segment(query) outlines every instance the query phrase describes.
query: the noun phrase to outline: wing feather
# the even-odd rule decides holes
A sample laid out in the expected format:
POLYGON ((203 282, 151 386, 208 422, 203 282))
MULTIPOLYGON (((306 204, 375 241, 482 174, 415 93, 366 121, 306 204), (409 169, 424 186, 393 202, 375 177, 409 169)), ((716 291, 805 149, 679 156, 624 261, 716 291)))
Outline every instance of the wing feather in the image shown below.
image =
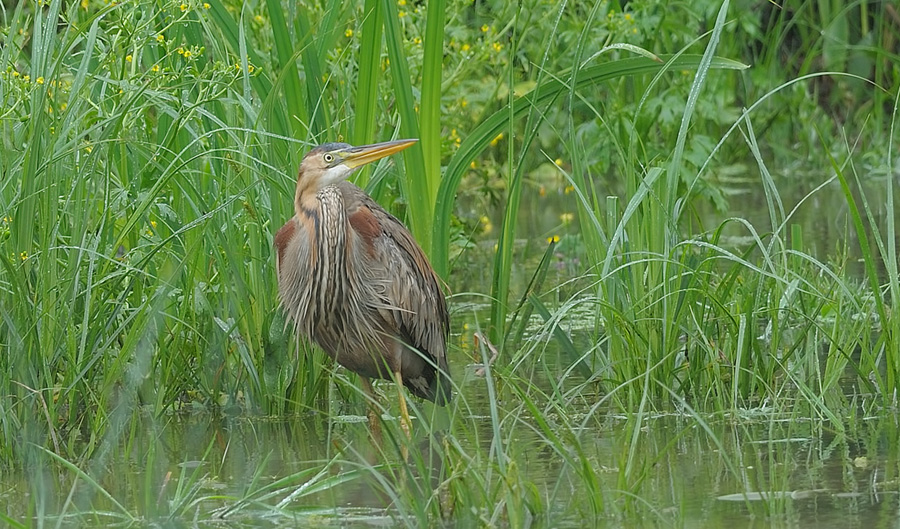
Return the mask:
POLYGON ((356 186, 345 182, 341 187, 349 222, 363 251, 356 256, 365 255, 366 259, 359 258, 356 266, 364 267, 379 300, 372 304, 395 335, 426 358, 428 365, 423 368, 428 388, 409 386, 417 393, 433 399, 436 391, 440 400, 446 402, 450 395, 449 374, 446 358, 446 344, 449 332, 449 317, 445 298, 441 289, 439 280, 423 252, 404 225, 356 186), (444 373, 435 373, 435 366, 444 373))

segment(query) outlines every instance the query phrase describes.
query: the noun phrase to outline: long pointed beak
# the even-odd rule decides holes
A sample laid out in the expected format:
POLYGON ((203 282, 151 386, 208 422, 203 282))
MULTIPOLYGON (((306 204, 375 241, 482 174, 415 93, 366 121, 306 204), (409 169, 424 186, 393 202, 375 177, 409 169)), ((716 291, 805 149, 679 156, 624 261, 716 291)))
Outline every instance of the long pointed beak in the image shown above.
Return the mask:
POLYGON ((342 153, 343 161, 346 166, 352 169, 372 162, 398 152, 411 146, 416 143, 419 139, 405 139, 349 148, 342 153))

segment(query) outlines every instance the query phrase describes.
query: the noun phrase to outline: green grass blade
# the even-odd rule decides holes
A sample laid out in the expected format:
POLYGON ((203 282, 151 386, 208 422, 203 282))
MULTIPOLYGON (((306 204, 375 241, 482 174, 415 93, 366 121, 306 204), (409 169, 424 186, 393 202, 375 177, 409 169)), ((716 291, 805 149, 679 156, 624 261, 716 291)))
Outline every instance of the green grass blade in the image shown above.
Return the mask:
MULTIPOLYGON (((382 13, 382 0, 366 0, 364 6, 360 42, 354 123, 351 136, 351 144, 360 145, 374 142, 377 105, 377 95, 378 78, 381 71, 381 59, 383 18, 382 13)), ((372 169, 365 166, 355 177, 356 184, 363 188, 367 186, 372 169)))
POLYGON ((330 124, 331 113, 325 91, 323 80, 323 70, 319 61, 319 55, 315 45, 322 42, 318 39, 313 39, 315 32, 311 30, 308 10, 301 2, 297 8, 295 22, 301 36, 300 51, 304 68, 304 79, 306 84, 307 108, 311 115, 309 119, 310 132, 309 136, 316 139, 316 143, 322 142, 327 138, 326 134, 332 131, 330 124))
MULTIPOLYGON (((424 176, 430 210, 433 210, 441 178, 441 95, 442 69, 444 49, 445 0, 433 0, 427 4, 427 17, 424 44, 423 74, 421 94, 420 123, 420 137, 424 160, 424 176)), ((422 245, 430 251, 431 245, 422 245)), ((431 232, 431 225, 427 230, 431 232)))
POLYGON ((127 508, 117 501, 114 496, 88 474, 76 465, 57 454, 39 445, 32 445, 37 449, 43 452, 69 470, 76 476, 108 500, 124 517, 133 522, 137 521, 137 518, 129 512, 127 508))
MULTIPOLYGON (((383 0, 385 39, 387 45, 396 109, 400 117, 400 133, 403 138, 419 138, 419 128, 416 108, 417 104, 413 92, 413 86, 403 46, 403 34, 400 25, 397 5, 395 0, 383 0)), ((425 171, 424 159, 421 145, 415 145, 405 151, 404 161, 406 170, 403 186, 407 200, 410 228, 420 246, 427 249, 431 247, 432 227, 432 208, 428 201, 422 198, 428 196, 428 186, 424 176, 425 171)))
POLYGON ((278 62, 281 69, 279 76, 283 76, 283 96, 287 104, 288 116, 288 124, 294 138, 304 138, 313 133, 311 128, 307 109, 303 102, 303 94, 296 63, 294 52, 291 45, 292 40, 288 30, 281 2, 277 0, 266 0, 278 62))
MULTIPOLYGON (((582 376, 587 380, 593 375, 593 371, 585 362, 584 355, 576 347, 564 330, 558 325, 553 325, 553 336, 559 344, 561 349, 569 359, 570 365, 574 365, 582 376)), ((549 324, 553 320, 553 316, 540 299, 533 295, 528 298, 531 305, 537 313, 544 320, 545 324, 549 324)))
POLYGON ((709 42, 699 64, 697 66, 697 72, 689 93, 682 116, 681 123, 672 157, 668 167, 666 185, 666 196, 662 197, 666 215, 671 215, 667 223, 674 229, 675 223, 680 216, 676 210, 677 188, 681 173, 681 161, 692 116, 709 71, 715 58, 714 54, 725 25, 726 17, 729 1, 725 0, 720 8, 709 42))
MULTIPOLYGON (((823 149, 827 154, 840 183, 847 205, 852 223, 857 236, 869 286, 872 292, 877 294, 875 298, 875 307, 882 325, 887 325, 889 321, 885 304, 881 295, 880 280, 875 263, 876 255, 870 243, 868 233, 854 195, 844 174, 842 169, 825 145, 823 145, 823 149)), ((897 387, 899 373, 891 365, 886 374, 886 390, 894 391, 897 387)), ((890 334, 882 334, 882 340, 886 340, 887 349, 893 352, 890 334)))

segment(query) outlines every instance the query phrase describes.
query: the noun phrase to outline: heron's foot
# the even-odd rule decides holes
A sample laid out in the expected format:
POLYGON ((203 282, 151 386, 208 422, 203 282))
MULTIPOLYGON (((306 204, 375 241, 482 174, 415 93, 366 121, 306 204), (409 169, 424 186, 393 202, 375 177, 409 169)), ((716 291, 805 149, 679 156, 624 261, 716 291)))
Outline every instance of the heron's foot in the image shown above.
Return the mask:
POLYGON ((375 446, 380 450, 382 446, 381 418, 378 403, 378 399, 370 380, 366 377, 360 377, 363 389, 367 397, 367 414, 370 432, 375 446))
POLYGON ((382 442, 381 419, 377 410, 376 409, 374 404, 369 404, 367 413, 370 432, 373 442, 377 448, 381 449, 382 442))

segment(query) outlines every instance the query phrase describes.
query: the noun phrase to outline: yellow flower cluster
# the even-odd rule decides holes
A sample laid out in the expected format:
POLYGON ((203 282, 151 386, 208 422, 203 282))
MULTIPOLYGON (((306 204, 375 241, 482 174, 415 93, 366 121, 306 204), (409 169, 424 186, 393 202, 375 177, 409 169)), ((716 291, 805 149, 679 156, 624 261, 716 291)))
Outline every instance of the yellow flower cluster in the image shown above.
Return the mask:
MULTIPOLYGON (((179 5, 179 9, 182 13, 187 12, 193 8, 192 4, 187 2, 183 2, 179 5)), ((205 2, 201 4, 203 9, 207 10, 211 8, 211 5, 207 2, 205 2)))
POLYGON ((180 46, 174 51, 185 59, 189 60, 193 58, 198 57, 203 54, 206 48, 194 46, 187 48, 180 46))
POLYGON ((607 13, 608 25, 621 28, 625 24, 631 25, 629 32, 633 34, 637 34, 639 30, 635 26, 635 19, 631 13, 622 13, 621 17, 617 17, 615 12, 611 11, 607 13))

